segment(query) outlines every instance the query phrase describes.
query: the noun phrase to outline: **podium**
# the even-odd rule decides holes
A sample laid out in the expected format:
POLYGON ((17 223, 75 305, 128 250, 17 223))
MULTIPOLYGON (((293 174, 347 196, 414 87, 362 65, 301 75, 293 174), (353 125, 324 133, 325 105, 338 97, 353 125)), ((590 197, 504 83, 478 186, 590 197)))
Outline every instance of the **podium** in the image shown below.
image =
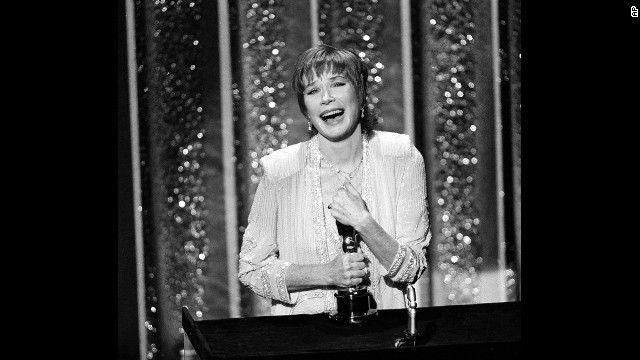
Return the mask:
POLYGON ((189 341, 195 350, 200 360, 228 359, 367 359, 380 358, 395 359, 399 358, 426 359, 521 359, 521 302, 511 302, 425 307, 416 309, 416 329, 421 335, 416 346, 395 348, 395 340, 403 336, 403 331, 407 328, 408 318, 406 309, 379 310, 375 319, 363 324, 343 324, 330 320, 328 314, 273 316, 195 321, 186 307, 182 308, 182 324, 189 341))

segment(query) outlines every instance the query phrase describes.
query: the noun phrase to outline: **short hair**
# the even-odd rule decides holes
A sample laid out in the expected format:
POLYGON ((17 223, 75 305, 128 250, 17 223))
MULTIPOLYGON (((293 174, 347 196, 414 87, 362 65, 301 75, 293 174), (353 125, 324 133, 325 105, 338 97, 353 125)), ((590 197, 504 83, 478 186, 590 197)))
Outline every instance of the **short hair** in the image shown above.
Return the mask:
MULTIPOLYGON (((364 115, 360 119, 362 133, 367 135, 378 126, 378 121, 377 116, 370 111, 370 107, 367 103, 367 80, 369 71, 366 65, 353 51, 346 49, 340 49, 330 45, 322 44, 306 50, 298 56, 294 69, 291 86, 297 98, 300 111, 306 116, 308 115, 306 107, 304 103, 304 90, 305 84, 311 81, 314 77, 328 72, 329 73, 340 74, 350 81, 355 88, 358 99, 360 99, 360 108, 364 110, 364 115)), ((309 133, 310 136, 317 134, 317 130, 313 125, 309 133)))

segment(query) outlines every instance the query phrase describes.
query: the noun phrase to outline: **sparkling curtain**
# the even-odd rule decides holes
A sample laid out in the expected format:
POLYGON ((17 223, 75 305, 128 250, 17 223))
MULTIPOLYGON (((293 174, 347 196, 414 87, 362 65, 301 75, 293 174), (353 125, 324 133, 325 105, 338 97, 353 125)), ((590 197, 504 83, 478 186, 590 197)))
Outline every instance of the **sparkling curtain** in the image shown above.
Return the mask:
POLYGON ((141 134, 141 163, 143 190, 143 218, 145 254, 145 268, 148 341, 147 358, 174 358, 182 345, 180 309, 184 305, 194 310, 194 315, 201 320, 208 306, 203 301, 203 272, 208 254, 209 241, 205 219, 208 210, 203 206, 208 191, 203 185, 201 162, 204 156, 203 143, 206 139, 203 125, 200 66, 202 62, 200 42, 201 22, 201 2, 197 0, 187 2, 158 0, 153 2, 136 1, 135 6, 137 28, 136 32, 141 134))
POLYGON ((429 44, 430 55, 430 82, 429 89, 434 98, 434 104, 430 111, 435 123, 432 138, 436 142, 431 152, 435 163, 430 165, 437 173, 431 186, 435 195, 431 214, 434 246, 430 247, 437 251, 437 267, 444 275, 442 281, 449 304, 461 304, 477 302, 480 289, 477 282, 477 272, 482 260, 478 253, 478 246, 482 241, 478 227, 480 220, 476 199, 477 168, 483 164, 478 161, 476 131, 479 125, 475 112, 476 104, 474 60, 470 48, 474 41, 475 31, 473 6, 467 1, 449 1, 435 0, 425 10, 424 18, 428 20, 429 27, 425 35, 424 43, 429 44))
MULTIPOLYGON (((239 215, 239 239, 241 239, 246 227, 251 203, 262 174, 258 162, 262 157, 287 146, 288 125, 292 122, 292 118, 286 118, 286 111, 281 107, 287 94, 291 70, 283 68, 281 50, 285 46, 283 20, 283 2, 272 0, 238 1, 236 22, 239 26, 236 33, 238 43, 232 45, 236 50, 238 63, 233 86, 235 118, 236 171, 238 181, 239 215)), ((257 296, 244 286, 241 290, 242 315, 267 315, 270 301, 257 296)))

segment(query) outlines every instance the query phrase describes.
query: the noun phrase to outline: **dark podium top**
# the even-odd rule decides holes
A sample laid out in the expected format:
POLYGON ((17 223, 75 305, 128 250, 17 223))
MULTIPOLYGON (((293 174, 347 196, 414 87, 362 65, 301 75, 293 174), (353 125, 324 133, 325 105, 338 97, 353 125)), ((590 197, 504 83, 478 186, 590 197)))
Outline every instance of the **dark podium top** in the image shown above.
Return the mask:
POLYGON ((395 348, 395 339, 402 337, 408 323, 408 315, 406 309, 379 310, 377 316, 368 323, 354 325, 337 323, 329 319, 328 314, 277 316, 194 321, 186 306, 182 310, 183 328, 201 360, 218 359, 291 359, 295 358, 314 359, 352 359, 385 357, 392 360, 401 357, 416 359, 449 359, 467 357, 478 359, 516 359, 521 357, 521 302, 495 303, 445 306, 417 308, 416 319, 416 330, 422 334, 416 346, 395 348))

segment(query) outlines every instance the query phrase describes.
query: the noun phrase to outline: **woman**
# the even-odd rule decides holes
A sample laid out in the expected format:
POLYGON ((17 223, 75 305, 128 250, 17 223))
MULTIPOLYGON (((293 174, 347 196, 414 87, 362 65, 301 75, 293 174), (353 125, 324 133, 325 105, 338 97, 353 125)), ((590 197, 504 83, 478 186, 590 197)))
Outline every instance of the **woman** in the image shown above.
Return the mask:
POLYGON ((405 303, 403 293, 406 284, 416 282, 426 268, 425 252, 430 239, 423 158, 406 135, 373 130, 378 120, 367 110, 367 67, 353 52, 322 44, 300 54, 293 74, 292 85, 302 112, 308 120, 311 139, 276 151, 261 159, 263 175, 256 192, 239 256, 239 280, 259 295, 272 299, 271 315, 328 313, 336 308, 335 290, 365 282, 373 296, 377 309, 403 308, 405 303), (353 227, 361 236, 360 251, 356 253, 342 253, 342 241, 337 232, 336 220, 353 227))

